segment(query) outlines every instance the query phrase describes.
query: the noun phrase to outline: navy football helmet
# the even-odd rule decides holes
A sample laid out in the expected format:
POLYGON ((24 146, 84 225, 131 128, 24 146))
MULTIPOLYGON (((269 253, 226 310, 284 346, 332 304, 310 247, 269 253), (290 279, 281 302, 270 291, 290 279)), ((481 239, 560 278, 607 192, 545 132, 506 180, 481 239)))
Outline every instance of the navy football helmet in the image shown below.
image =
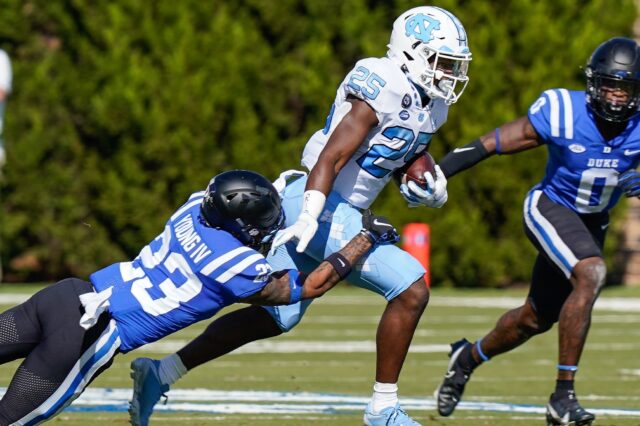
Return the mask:
POLYGON ((585 72, 587 79, 587 101, 595 113, 606 120, 614 122, 620 122, 627 121, 637 113, 640 106, 640 48, 634 40, 628 38, 618 37, 604 42, 594 51, 585 68, 585 72))
POLYGON ((212 178, 207 188, 201 207, 201 213, 207 225, 227 231, 244 244, 264 254, 268 251, 276 232, 284 226, 284 214, 279 196, 277 191, 269 180, 257 173, 245 170, 232 170, 220 174, 212 178))

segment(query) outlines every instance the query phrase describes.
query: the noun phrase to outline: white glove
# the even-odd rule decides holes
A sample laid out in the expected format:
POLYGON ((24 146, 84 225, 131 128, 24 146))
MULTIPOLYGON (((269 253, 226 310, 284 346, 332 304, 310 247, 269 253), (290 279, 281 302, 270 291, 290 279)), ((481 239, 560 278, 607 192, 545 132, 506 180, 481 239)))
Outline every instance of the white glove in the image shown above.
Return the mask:
POLYGON ((400 191, 407 202, 410 208, 417 207, 422 205, 434 208, 440 208, 445 204, 448 198, 447 188, 447 180, 443 173, 438 165, 435 166, 436 180, 428 171, 424 176, 427 183, 427 188, 422 188, 414 182, 410 181, 406 184, 400 185, 400 191))
POLYGON ((273 255, 278 247, 286 243, 294 238, 298 239, 298 243, 296 250, 299 254, 306 250, 307 246, 315 234, 318 228, 318 223, 317 219, 324 208, 326 197, 322 192, 315 190, 307 190, 304 194, 304 199, 302 211, 294 224, 278 232, 275 237, 272 244, 270 253, 273 255))

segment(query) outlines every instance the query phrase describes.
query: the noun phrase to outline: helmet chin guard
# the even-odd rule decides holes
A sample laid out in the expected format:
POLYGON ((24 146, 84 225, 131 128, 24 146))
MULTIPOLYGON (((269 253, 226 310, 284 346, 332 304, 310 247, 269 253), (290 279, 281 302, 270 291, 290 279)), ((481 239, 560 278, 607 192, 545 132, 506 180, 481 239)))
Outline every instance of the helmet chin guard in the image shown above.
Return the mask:
POLYGON ((467 73, 472 56, 468 46, 466 32, 458 19, 451 13, 441 8, 429 6, 424 6, 411 9, 401 15, 394 23, 387 55, 402 68, 412 81, 424 90, 429 97, 444 99, 446 104, 453 104, 460 98, 469 80, 467 73))

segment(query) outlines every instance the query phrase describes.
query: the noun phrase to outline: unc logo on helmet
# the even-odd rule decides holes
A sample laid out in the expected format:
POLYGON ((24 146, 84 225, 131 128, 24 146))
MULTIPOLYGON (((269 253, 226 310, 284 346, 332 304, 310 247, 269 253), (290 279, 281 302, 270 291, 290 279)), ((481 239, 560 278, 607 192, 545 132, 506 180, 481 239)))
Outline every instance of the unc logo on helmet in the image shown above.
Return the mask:
POLYGON ((426 43, 433 39, 433 31, 440 29, 440 22, 432 17, 420 13, 407 20, 405 35, 414 37, 421 42, 426 43))
POLYGON ((454 103, 459 99, 469 80, 467 74, 469 62, 472 58, 467 43, 467 37, 464 28, 458 19, 452 13, 437 7, 425 6, 411 9, 398 17, 394 23, 387 56, 401 67, 412 82, 424 90, 427 96, 432 99, 442 98, 449 105, 454 103))

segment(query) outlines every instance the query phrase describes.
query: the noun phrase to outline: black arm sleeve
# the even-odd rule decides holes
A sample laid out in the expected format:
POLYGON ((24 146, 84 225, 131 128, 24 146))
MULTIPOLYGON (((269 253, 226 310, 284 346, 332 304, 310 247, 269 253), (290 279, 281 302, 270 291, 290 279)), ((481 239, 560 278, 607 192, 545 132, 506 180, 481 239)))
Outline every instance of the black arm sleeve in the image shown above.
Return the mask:
POLYGON ((491 155, 485 148, 479 139, 476 139, 463 147, 459 147, 448 153, 444 157, 438 164, 445 176, 448 178, 458 173, 471 167, 491 155))

